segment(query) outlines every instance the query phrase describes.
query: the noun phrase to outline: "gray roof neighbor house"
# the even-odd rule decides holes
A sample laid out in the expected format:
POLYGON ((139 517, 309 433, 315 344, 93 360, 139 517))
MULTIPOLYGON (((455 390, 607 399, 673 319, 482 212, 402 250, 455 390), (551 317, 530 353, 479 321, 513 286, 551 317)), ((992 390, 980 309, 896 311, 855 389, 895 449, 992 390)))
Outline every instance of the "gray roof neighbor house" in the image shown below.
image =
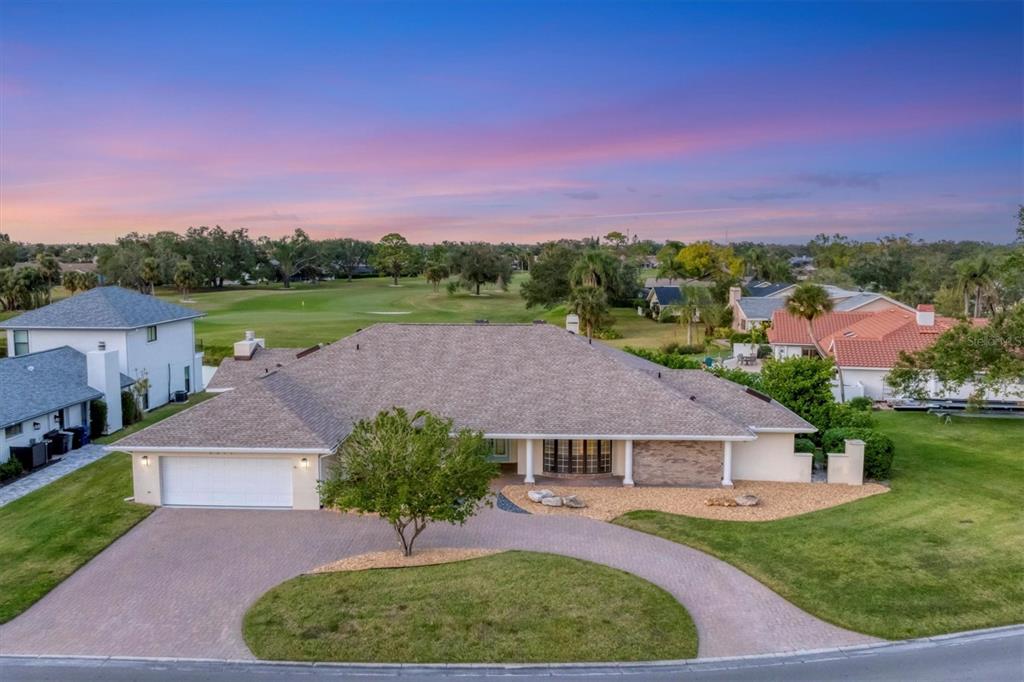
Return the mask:
MULTIPOLYGON (((619 354, 549 324, 380 324, 361 331, 130 436, 118 443, 127 448, 213 448, 223 450, 277 449, 331 451, 349 434, 355 422, 394 406, 429 411, 452 418, 457 426, 477 429, 494 438, 535 438, 620 437, 675 440, 754 440, 755 429, 808 430, 812 427, 776 403, 767 403, 740 390, 720 389, 714 398, 691 399, 679 382, 619 354)), ((736 386, 708 374, 710 385, 736 386)))
POLYGON ((29 311, 0 323, 0 329, 34 329, 41 328, 64 329, 134 329, 174 321, 202 317, 203 313, 165 301, 153 296, 115 286, 104 286, 85 291, 41 308, 29 311))
MULTIPOLYGON (((0 359, 0 428, 34 418, 76 404, 104 397, 101 392, 87 384, 87 355, 66 346, 59 348, 19 356, 0 359)), ((134 380, 122 373, 121 378, 122 388, 133 384, 134 380)))
POLYGON ((786 304, 787 298, 766 296, 767 297, 744 297, 737 299, 736 303, 743 312, 747 319, 754 320, 770 320, 774 311, 783 308, 786 304))

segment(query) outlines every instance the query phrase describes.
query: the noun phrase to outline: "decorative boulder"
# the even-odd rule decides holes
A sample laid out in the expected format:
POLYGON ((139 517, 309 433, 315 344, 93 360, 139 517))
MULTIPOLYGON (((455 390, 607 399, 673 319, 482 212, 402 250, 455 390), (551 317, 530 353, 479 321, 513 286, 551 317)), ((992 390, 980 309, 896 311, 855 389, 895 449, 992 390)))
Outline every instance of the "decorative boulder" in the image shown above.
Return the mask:
POLYGON ((735 503, 739 506, 747 507, 752 506, 756 506, 760 503, 760 499, 756 496, 751 494, 747 494, 735 497, 735 503))
POLYGON ((564 506, 571 508, 585 508, 586 504, 575 495, 568 495, 562 497, 562 501, 564 506))
POLYGON ((546 506, 557 507, 563 506, 563 498, 555 496, 550 496, 542 498, 541 503, 546 506))
POLYGON ((529 499, 534 502, 540 502, 546 498, 553 497, 554 493, 550 490, 546 489, 542 489, 540 490, 531 490, 527 492, 529 499))

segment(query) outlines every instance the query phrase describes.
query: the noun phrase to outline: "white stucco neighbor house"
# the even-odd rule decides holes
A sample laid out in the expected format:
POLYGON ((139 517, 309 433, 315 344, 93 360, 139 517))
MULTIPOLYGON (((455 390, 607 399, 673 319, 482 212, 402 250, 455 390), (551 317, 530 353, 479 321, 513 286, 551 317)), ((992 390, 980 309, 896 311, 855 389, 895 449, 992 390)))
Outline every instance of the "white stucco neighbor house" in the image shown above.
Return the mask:
MULTIPOLYGON (((899 399, 887 382, 887 376, 899 359, 902 352, 912 353, 930 347, 941 334, 955 326, 959 321, 953 318, 937 316, 932 305, 921 304, 912 313, 897 307, 876 312, 860 311, 833 311, 814 320, 813 330, 819 344, 842 371, 846 399, 863 396, 878 401, 899 399)), ((817 354, 808 332, 805 320, 796 318, 783 310, 773 312, 772 324, 767 333, 774 357, 778 359, 817 354)), ((933 380, 927 387, 930 399, 966 400, 976 388, 970 381, 956 393, 946 393, 933 380)), ((1020 396, 999 394, 988 396, 992 400, 1018 400, 1020 396)), ((971 323, 979 325, 987 323, 986 319, 974 319, 971 323)))
POLYGON ((116 353, 119 370, 134 381, 147 378, 150 386, 142 404, 146 410, 168 403, 179 392, 190 394, 202 389, 202 353, 195 352, 194 321, 203 313, 114 285, 95 288, 17 316, 0 323, 0 329, 6 330, 8 356, 16 357, 67 346, 84 354, 99 350, 116 353))
POLYGON ((10 459, 11 448, 32 448, 48 441, 44 449, 36 452, 36 467, 99 434, 90 432, 90 403, 94 400, 104 400, 108 406, 105 431, 116 431, 122 427, 120 400, 120 391, 134 382, 131 378, 119 372, 117 352, 96 350, 84 353, 67 346, 0 359, 0 464, 10 459))
POLYGON ((617 479, 624 485, 731 486, 734 479, 810 482, 812 455, 794 452, 794 435, 815 431, 811 425, 772 399, 701 370, 672 370, 547 324, 478 324, 378 324, 318 349, 277 359, 259 354, 229 363, 231 371, 217 377, 221 394, 118 441, 117 449, 132 453, 135 501, 151 505, 319 508, 317 486, 356 422, 396 406, 415 412, 423 409, 453 419, 456 426, 482 431, 492 447, 491 459, 529 483, 568 477, 617 479))

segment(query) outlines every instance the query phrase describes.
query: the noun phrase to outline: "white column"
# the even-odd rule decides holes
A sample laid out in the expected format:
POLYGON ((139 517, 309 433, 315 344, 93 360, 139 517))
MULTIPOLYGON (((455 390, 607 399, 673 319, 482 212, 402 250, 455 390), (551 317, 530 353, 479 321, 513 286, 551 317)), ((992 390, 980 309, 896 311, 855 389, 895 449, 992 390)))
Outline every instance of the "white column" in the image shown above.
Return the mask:
POLYGON ((530 484, 535 483, 534 472, 534 460, 533 439, 526 439, 526 466, 525 470, 526 472, 524 482, 530 484))
POLYGON ((728 487, 732 487, 733 483, 731 479, 732 475, 732 441, 724 441, 724 453, 723 474, 722 485, 728 487))
POLYGON ((624 471, 623 486, 634 486, 633 475, 633 441, 628 439, 625 443, 625 452, 624 471))

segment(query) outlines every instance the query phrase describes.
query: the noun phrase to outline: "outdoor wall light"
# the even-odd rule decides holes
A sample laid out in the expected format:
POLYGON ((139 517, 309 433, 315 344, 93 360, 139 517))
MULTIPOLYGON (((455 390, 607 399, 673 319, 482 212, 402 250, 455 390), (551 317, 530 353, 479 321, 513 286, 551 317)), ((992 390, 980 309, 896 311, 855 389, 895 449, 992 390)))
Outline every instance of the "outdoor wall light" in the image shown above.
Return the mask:
POLYGON ((148 455, 143 455, 141 458, 141 462, 143 466, 147 466, 147 468, 150 464, 149 460, 148 455))
POLYGON ((309 467, 309 462, 308 458, 302 458, 301 461, 301 465, 303 469, 308 469, 309 467))

